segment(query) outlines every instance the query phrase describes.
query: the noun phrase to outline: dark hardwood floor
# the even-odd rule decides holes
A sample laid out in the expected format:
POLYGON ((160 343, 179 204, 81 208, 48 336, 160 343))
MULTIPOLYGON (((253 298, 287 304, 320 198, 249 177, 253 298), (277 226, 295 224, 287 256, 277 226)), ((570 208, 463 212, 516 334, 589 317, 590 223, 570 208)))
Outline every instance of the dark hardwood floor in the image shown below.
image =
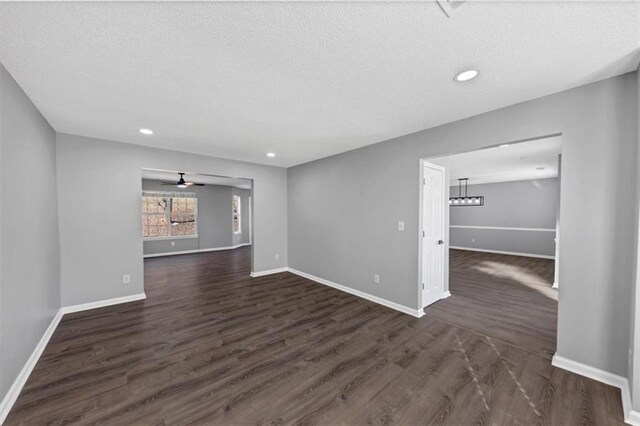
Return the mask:
MULTIPOLYGON (((550 366, 549 358, 529 347, 517 346, 535 338, 520 339, 466 322, 472 315, 487 316, 487 302, 456 302, 487 285, 472 286, 476 270, 466 263, 453 273, 452 297, 433 306, 434 313, 418 319, 287 273, 249 279, 249 248, 144 260, 147 300, 65 316, 24 388, 5 424, 106 424, 115 425, 202 424, 471 424, 589 424, 602 425, 623 423, 619 390, 550 366), (445 313, 457 303, 469 310, 458 323, 445 313)), ((520 324, 513 312, 505 324, 529 329, 532 337, 536 327, 520 324)), ((536 347, 548 349, 545 335, 536 347)), ((506 280, 515 287, 516 276, 506 280)))
POLYGON ((454 296, 439 302, 425 310, 426 316, 444 321, 450 324, 467 330, 496 338, 514 346, 551 359, 556 350, 556 337, 558 301, 558 291, 552 288, 554 276, 554 260, 457 250, 450 250, 450 291, 454 296))

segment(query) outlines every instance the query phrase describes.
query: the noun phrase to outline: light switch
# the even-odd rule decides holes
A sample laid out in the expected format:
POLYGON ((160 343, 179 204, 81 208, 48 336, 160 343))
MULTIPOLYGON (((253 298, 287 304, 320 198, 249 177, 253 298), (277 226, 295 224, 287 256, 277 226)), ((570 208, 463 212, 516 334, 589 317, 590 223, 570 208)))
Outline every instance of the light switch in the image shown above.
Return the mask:
POLYGON ((404 231, 405 229, 405 223, 403 221, 399 221, 398 224, 398 231, 404 231))

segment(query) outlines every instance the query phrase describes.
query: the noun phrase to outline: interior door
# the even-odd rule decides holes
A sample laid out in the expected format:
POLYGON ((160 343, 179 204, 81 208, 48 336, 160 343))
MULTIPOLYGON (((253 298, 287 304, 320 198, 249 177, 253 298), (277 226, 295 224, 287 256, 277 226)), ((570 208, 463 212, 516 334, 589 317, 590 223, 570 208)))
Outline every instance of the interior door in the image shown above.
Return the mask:
POLYGON ((423 289, 422 294, 422 307, 425 307, 443 298, 444 278, 444 264, 445 256, 444 231, 445 207, 449 207, 445 202, 445 172, 442 167, 426 163, 424 167, 423 194, 423 201, 422 272, 423 289))

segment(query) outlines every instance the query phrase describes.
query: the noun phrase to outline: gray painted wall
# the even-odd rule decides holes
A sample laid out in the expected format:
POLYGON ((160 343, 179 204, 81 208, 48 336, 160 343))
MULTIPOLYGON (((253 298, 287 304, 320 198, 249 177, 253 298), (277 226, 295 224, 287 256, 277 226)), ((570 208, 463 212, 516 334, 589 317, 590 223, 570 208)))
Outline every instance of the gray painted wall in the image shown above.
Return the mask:
POLYGON ((419 305, 418 263, 419 159, 461 153, 499 144, 562 133, 563 143, 563 172, 561 194, 560 295, 557 351, 559 355, 615 374, 626 376, 632 282, 634 235, 634 200, 617 189, 628 184, 630 176, 635 176, 637 135, 637 77, 635 72, 530 101, 288 169, 289 226, 289 266, 300 270, 416 309, 419 305), (396 230, 399 219, 405 221, 405 233, 396 230), (381 284, 373 283, 373 272, 380 273, 381 284), (585 208, 586 195, 590 206, 585 208))
POLYGON ((143 251, 140 198, 141 189, 141 169, 182 170, 198 173, 253 179, 254 228, 252 250, 254 272, 285 267, 287 259, 287 180, 286 169, 120 143, 116 142, 58 133, 57 137, 59 220, 60 225, 62 304, 66 306, 137 294, 143 292, 143 251), (122 274, 131 274, 131 284, 122 284, 122 274), (83 209, 78 209, 74 205, 77 199, 83 200, 83 209), (275 260, 275 254, 279 254, 279 260, 275 260))
POLYGON ((0 64, 1 170, 0 191, 2 195, 1 224, 2 256, 0 290, 0 400, 4 397, 31 354, 60 307, 60 281, 58 219, 56 187, 56 165, 55 132, 23 92, 4 67, 0 64))
POLYGON ((203 187, 192 187, 185 189, 164 186, 157 181, 142 179, 142 190, 182 192, 193 192, 197 194, 198 202, 198 238, 180 238, 156 240, 147 240, 143 242, 143 251, 145 255, 180 251, 228 247, 249 242, 248 235, 248 200, 252 191, 218 185, 207 185, 203 187), (232 228, 232 194, 241 195, 241 222, 243 233, 234 235, 232 228), (171 246, 171 242, 175 242, 175 246, 171 246))
MULTIPOLYGON (((468 189, 469 195, 485 195, 485 206, 463 207, 450 207, 450 246, 551 256, 555 256, 555 233, 559 194, 558 178, 470 185, 468 189), (495 230, 472 228, 455 228, 455 226, 483 226, 517 228, 551 229, 555 232, 509 230, 495 230)), ((453 185, 450 189, 451 196, 458 196, 458 187, 453 185)))

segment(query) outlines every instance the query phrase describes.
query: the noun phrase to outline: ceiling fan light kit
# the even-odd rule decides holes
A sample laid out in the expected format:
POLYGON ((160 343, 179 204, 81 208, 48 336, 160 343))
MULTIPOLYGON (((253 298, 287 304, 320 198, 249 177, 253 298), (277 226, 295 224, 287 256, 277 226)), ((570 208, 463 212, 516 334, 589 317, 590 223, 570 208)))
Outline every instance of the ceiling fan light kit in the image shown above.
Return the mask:
POLYGON ((186 188, 190 186, 205 186, 205 184, 198 183, 187 181, 185 181, 184 177, 185 173, 181 172, 179 172, 179 180, 176 182, 162 182, 162 185, 167 185, 176 186, 179 188, 186 188))

